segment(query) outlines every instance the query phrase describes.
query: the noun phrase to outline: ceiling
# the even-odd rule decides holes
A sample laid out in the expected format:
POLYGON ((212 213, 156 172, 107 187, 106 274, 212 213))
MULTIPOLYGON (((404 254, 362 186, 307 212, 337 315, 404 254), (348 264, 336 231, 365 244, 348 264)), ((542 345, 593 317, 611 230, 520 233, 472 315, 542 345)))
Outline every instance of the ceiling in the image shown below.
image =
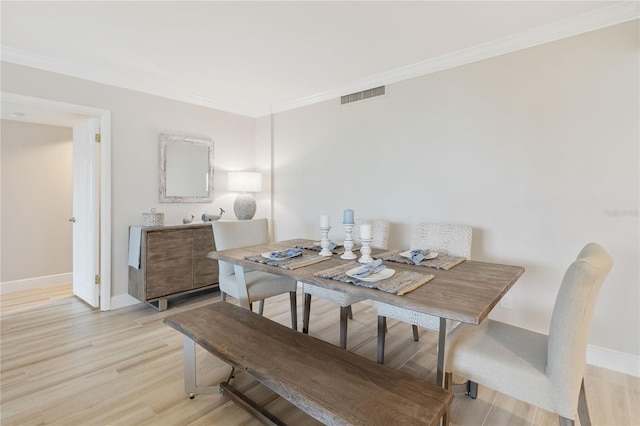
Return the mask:
POLYGON ((3 60, 249 116, 256 117, 433 72, 636 18, 638 14, 638 2, 565 1, 372 1, 256 1, 194 1, 31 2, 3 0, 1 4, 1 39, 3 60))

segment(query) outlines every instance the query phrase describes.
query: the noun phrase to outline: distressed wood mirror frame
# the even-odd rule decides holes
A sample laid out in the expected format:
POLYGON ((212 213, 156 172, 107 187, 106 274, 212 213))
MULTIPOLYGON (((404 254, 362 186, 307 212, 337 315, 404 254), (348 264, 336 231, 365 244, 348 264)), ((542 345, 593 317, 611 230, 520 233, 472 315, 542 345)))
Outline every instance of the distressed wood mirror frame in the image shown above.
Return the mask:
POLYGON ((159 202, 164 203, 209 203, 213 201, 214 151, 214 141, 169 134, 162 134, 159 136, 160 152, 159 177, 159 202))

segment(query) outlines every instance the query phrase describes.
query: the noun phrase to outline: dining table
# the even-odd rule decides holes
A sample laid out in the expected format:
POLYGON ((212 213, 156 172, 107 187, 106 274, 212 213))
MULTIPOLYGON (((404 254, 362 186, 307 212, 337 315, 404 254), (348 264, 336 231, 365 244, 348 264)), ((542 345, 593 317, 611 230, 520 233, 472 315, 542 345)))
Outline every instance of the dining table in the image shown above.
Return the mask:
MULTIPOLYGON (((318 242, 302 238, 298 238, 258 245, 211 252, 207 255, 209 258, 233 264, 237 275, 241 274, 243 270, 258 270, 290 278, 299 282, 307 283, 404 308, 421 313, 429 314, 440 318, 437 363, 437 385, 444 386, 445 359, 444 355, 447 335, 447 321, 457 321, 467 324, 478 325, 484 321, 493 309, 524 272, 524 267, 472 260, 465 260, 448 270, 387 261, 382 261, 386 267, 395 271, 408 271, 433 276, 428 282, 406 293, 400 295, 378 289, 318 276, 322 272, 348 264, 355 267, 360 265, 358 259, 350 260, 342 259, 338 253, 321 258, 316 251, 303 249, 306 258, 318 260, 301 267, 280 267, 277 261, 259 261, 260 255, 298 247, 310 247, 318 242)), ((375 259, 388 258, 389 254, 393 254, 399 252, 382 249, 373 249, 371 255, 375 259)))

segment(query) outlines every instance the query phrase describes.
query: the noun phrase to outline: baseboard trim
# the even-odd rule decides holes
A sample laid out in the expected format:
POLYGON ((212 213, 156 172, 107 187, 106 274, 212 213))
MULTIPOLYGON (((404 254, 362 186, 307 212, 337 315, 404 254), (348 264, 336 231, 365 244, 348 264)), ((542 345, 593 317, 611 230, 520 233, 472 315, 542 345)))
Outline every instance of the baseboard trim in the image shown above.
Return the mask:
POLYGON ((593 345, 588 345, 586 357, 587 363, 593 365, 637 377, 640 377, 640 356, 634 355, 613 350, 593 345))
POLYGON ((72 273, 63 273, 65 274, 60 274, 38 277, 20 280, 10 281, 0 283, 0 294, 7 294, 27 290, 51 287, 72 283, 72 273))

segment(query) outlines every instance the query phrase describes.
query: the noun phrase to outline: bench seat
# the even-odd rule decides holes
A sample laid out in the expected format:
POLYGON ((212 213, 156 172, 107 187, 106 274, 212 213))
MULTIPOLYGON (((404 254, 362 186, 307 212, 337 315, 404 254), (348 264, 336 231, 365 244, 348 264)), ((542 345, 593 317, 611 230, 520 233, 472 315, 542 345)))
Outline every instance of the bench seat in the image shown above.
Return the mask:
MULTIPOLYGON (((225 302, 219 302, 167 317, 164 322, 185 335, 185 384, 187 392, 193 395, 203 388, 195 386, 195 347, 196 343, 218 358, 254 378, 314 418, 325 424, 355 424, 378 425, 401 424, 437 424, 449 409, 453 396, 451 392, 398 370, 390 368, 274 322, 248 310, 225 302)), ((253 403, 241 395, 240 403, 255 414, 251 407, 253 403)), ((222 389, 234 392, 234 388, 227 383, 222 389)), ((267 415, 276 424, 280 424, 267 415)))

